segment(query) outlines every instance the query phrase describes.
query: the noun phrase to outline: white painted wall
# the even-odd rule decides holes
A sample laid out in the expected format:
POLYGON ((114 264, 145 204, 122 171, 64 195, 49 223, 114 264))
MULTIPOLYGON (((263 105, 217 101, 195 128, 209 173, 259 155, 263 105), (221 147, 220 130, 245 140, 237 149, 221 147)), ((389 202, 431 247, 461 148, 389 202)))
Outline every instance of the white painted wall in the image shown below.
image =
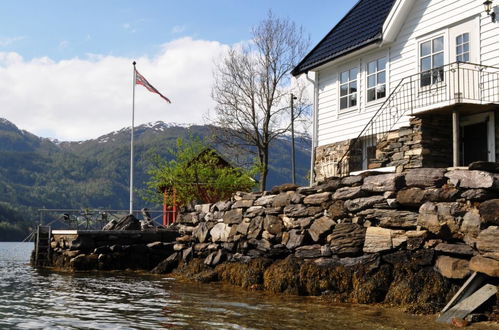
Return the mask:
MULTIPOLYGON (((492 23, 490 17, 485 14, 481 0, 415 0, 413 5, 393 43, 365 51, 352 57, 340 59, 325 65, 315 70, 318 77, 317 120, 317 147, 353 138, 357 136, 380 106, 378 101, 366 103, 366 64, 372 59, 385 54, 389 60, 387 67, 387 96, 403 77, 415 74, 419 71, 419 60, 418 47, 421 40, 436 34, 444 35, 445 59, 445 64, 455 62, 450 56, 449 45, 449 39, 453 28, 464 23, 473 26, 475 36, 472 35, 476 51, 476 62, 479 64, 499 67, 499 22, 492 23), (339 72, 354 66, 360 67, 359 80, 358 108, 339 111, 339 72)), ((407 118, 398 123, 398 126, 408 125, 407 118)), ((495 8, 498 15, 499 20, 499 9, 495 8)))

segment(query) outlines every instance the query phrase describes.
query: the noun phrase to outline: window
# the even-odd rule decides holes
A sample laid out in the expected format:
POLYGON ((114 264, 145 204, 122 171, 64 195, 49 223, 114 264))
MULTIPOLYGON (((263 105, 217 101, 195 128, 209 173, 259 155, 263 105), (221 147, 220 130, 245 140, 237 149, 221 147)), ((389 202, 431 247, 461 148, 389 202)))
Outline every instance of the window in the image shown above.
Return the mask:
POLYGON ((421 75, 421 86, 426 86, 440 82, 444 80, 444 73, 443 69, 444 61, 444 37, 438 37, 431 40, 424 42, 420 44, 420 68, 422 72, 421 75))
POLYGON ((345 109, 351 107, 355 107, 357 104, 357 82, 358 68, 352 68, 351 70, 345 71, 340 74, 340 109, 345 109))
POLYGON ((367 64, 367 101, 373 101, 382 98, 386 97, 386 58, 383 57, 367 64))
POLYGON ((458 35, 456 38, 456 61, 461 62, 469 62, 470 58, 470 48, 469 37, 469 33, 463 33, 465 34, 458 35))

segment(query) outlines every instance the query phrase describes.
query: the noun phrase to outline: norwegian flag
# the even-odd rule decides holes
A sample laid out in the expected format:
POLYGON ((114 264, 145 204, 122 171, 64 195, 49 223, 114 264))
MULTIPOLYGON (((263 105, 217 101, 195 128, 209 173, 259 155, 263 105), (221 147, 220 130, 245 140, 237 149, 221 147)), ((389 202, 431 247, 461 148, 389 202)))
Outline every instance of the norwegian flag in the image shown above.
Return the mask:
POLYGON ((146 89, 153 93, 155 93, 157 94, 170 104, 171 102, 168 98, 163 95, 145 79, 137 70, 135 70, 136 78, 136 84, 144 86, 146 89))

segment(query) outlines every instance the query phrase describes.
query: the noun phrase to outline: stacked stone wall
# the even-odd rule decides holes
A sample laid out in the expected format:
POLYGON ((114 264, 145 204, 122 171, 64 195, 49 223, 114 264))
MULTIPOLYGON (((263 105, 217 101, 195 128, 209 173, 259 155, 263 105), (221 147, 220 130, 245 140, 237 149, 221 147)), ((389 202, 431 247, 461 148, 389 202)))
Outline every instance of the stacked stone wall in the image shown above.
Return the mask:
POLYGON ((170 271, 176 267, 200 281, 220 280, 251 288, 261 288, 276 292, 329 295, 338 301, 358 302, 362 303, 381 302, 405 306, 410 311, 435 312, 442 308, 459 286, 474 271, 482 273, 497 282, 499 275, 499 169, 498 163, 476 163, 468 170, 455 170, 419 168, 402 173, 362 175, 331 179, 315 187, 279 186, 269 192, 257 193, 238 193, 230 200, 200 205, 180 216, 178 223, 180 235, 174 247, 175 253, 156 268, 156 272, 170 271))

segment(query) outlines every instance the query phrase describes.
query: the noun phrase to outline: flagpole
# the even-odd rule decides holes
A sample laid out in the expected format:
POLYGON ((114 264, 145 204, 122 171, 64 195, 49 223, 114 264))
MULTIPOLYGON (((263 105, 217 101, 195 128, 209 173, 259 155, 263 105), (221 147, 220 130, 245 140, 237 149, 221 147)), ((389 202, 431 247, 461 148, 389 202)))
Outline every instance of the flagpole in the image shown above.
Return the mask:
POLYGON ((130 214, 133 214, 133 200, 134 196, 133 192, 134 180, 134 124, 134 119, 135 101, 135 97, 136 75, 136 69, 135 67, 136 63, 134 60, 133 65, 133 90, 132 111, 131 134, 130 160, 130 214))

